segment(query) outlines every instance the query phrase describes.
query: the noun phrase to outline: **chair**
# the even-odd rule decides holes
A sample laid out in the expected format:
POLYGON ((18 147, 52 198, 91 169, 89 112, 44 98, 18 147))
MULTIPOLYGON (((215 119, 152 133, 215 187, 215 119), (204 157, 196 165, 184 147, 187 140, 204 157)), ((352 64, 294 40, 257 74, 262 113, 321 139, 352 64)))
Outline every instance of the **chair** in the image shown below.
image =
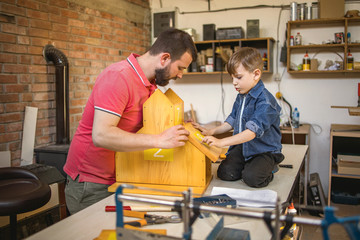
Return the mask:
POLYGON ((8 167, 4 168, 0 168, 0 216, 10 216, 10 234, 12 240, 17 240, 17 214, 28 212, 41 207, 49 201, 51 196, 51 191, 49 186, 41 181, 33 172, 19 167, 8 167))

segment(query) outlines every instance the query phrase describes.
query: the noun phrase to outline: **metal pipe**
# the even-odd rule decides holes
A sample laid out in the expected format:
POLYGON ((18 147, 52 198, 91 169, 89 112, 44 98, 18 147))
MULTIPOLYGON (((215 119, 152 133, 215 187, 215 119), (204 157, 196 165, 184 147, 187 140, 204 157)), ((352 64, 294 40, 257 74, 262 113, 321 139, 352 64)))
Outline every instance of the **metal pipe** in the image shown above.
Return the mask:
MULTIPOLYGON (((233 216, 252 218, 260 219, 264 219, 264 211, 260 211, 250 210, 252 211, 241 209, 230 209, 222 207, 216 207, 212 206, 200 205, 198 209, 202 212, 216 213, 221 214, 233 216)), ((148 203, 156 205, 163 205, 168 206, 175 207, 175 202, 174 201, 147 197, 123 195, 118 195, 118 200, 123 200, 148 203)), ((316 225, 320 226, 322 224, 322 220, 318 219, 314 219, 302 217, 297 217, 293 217, 293 222, 295 223, 311 225, 316 225)), ((280 215, 279 218, 280 221, 286 221, 286 215, 280 215)), ((187 207, 190 209, 194 209, 194 204, 190 203, 187 207)), ((276 214, 271 214, 271 220, 276 220, 276 214)), ((181 203, 181 208, 185 207, 184 203, 181 203)))
POLYGON ((69 113, 69 66, 68 61, 64 53, 57 49, 53 45, 49 44, 44 47, 43 51, 43 55, 48 64, 51 62, 55 65, 55 70, 56 102, 56 144, 67 144, 70 142, 69 113))
POLYGON ((184 200, 182 204, 182 217, 184 224, 184 239, 192 240, 191 239, 191 235, 192 233, 190 224, 191 212, 189 207, 191 203, 191 189, 187 190, 189 191, 185 191, 184 190, 183 195, 184 200))

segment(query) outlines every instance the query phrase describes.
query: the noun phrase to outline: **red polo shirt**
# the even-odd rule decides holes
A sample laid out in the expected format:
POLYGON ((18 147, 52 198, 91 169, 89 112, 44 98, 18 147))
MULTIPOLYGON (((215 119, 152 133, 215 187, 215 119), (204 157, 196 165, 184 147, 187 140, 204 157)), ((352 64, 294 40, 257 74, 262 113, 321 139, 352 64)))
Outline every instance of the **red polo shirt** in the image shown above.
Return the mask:
POLYGON ((90 182, 106 184, 113 184, 115 181, 115 152, 103 148, 95 147, 92 140, 92 133, 94 114, 95 109, 103 111, 121 117, 117 127, 123 130, 134 133, 138 131, 143 125, 143 121, 142 108, 144 103, 157 88, 155 84, 151 84, 145 76, 136 59, 137 54, 131 54, 127 59, 109 66, 98 76, 91 94, 85 107, 83 115, 76 132, 71 142, 64 170, 73 180, 79 175, 79 182, 90 182))

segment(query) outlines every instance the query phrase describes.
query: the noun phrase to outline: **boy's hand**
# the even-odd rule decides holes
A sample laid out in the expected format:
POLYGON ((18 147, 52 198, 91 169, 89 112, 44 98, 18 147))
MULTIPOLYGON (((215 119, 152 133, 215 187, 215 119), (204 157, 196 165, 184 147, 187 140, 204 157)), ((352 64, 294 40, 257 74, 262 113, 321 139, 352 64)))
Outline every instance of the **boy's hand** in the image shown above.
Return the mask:
POLYGON ((207 129, 201 126, 199 126, 201 125, 195 122, 191 122, 194 128, 198 129, 201 133, 202 135, 207 136, 212 135, 210 131, 210 130, 207 129))
POLYGON ((221 148, 224 147, 222 143, 220 142, 222 142, 221 139, 218 139, 212 136, 205 136, 202 141, 203 142, 209 145, 209 146, 213 146, 221 148))

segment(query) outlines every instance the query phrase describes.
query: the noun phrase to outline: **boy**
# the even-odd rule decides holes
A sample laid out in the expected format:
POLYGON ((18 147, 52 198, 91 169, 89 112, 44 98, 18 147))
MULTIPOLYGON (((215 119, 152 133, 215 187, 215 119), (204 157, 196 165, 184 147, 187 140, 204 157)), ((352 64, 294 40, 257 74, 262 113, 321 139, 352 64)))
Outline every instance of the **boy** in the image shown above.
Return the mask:
POLYGON ((225 160, 222 161, 218 169, 217 174, 220 179, 227 181, 233 181, 241 179, 251 187, 265 187, 273 180, 273 171, 284 158, 281 152, 282 147, 281 143, 280 122, 280 107, 273 96, 265 87, 260 78, 262 73, 263 63, 260 53, 254 48, 244 47, 232 55, 227 65, 227 69, 233 80, 233 84, 238 94, 231 113, 223 124, 212 129, 207 129, 202 127, 195 123, 194 126, 200 130, 205 136, 203 141, 211 146, 221 147, 230 146, 225 160), (234 128, 233 136, 220 139, 215 138, 211 135, 224 133, 229 131, 234 128))

